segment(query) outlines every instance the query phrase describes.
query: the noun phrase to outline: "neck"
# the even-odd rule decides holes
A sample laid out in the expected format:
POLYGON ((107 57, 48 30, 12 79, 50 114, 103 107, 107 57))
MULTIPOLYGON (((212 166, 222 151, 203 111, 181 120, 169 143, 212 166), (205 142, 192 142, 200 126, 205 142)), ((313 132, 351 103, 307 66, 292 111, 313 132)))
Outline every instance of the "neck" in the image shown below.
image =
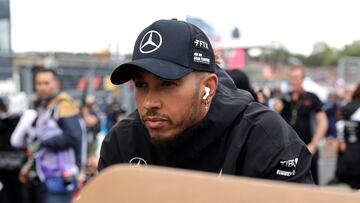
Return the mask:
POLYGON ((302 88, 301 90, 293 91, 292 94, 292 100, 296 101, 300 98, 303 93, 303 92, 302 88))
POLYGON ((40 103, 41 105, 45 105, 45 108, 47 106, 50 101, 56 97, 59 93, 58 91, 56 92, 49 97, 47 98, 42 98, 40 99, 40 103))

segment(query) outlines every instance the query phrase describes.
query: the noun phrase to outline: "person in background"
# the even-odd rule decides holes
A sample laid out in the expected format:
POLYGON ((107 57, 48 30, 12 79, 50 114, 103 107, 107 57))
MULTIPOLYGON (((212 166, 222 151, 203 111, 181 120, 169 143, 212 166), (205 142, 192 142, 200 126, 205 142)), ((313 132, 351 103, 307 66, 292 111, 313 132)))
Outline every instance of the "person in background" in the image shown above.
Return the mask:
POLYGON ((328 122, 328 128, 326 132, 326 141, 323 147, 323 155, 325 158, 330 157, 336 157, 337 155, 337 146, 338 148, 337 135, 336 122, 338 121, 339 117, 340 111, 339 107, 337 103, 336 96, 334 93, 330 93, 327 100, 324 105, 324 110, 326 114, 328 122))
POLYGON ((344 124, 340 134, 343 135, 339 145, 339 152, 336 171, 336 176, 337 182, 345 183, 349 185, 352 189, 360 189, 360 83, 359 81, 351 97, 351 101, 341 108, 341 119, 344 124))
POLYGON ((311 167, 311 170, 315 183, 318 184, 318 170, 317 163, 318 159, 317 146, 318 142, 324 137, 328 127, 328 123, 326 115, 322 108, 323 105, 319 98, 314 94, 310 92, 305 91, 302 86, 303 82, 305 78, 305 69, 299 66, 295 66, 297 67, 292 68, 290 72, 289 82, 293 90, 287 94, 282 99, 277 101, 275 105, 275 111, 279 112, 283 117, 294 129, 307 146, 308 150, 310 151, 313 156, 311 167), (312 126, 314 125, 313 120, 313 115, 315 118, 315 130, 312 126))
POLYGON ((35 71, 35 88, 38 99, 36 102, 36 117, 28 130, 15 130, 12 136, 12 145, 19 148, 27 148, 28 161, 22 168, 20 172, 20 179, 26 180, 29 176, 29 170, 34 163, 36 166, 36 171, 41 183, 40 188, 43 199, 42 202, 48 202, 55 203, 59 202, 63 203, 70 202, 73 196, 73 193, 77 186, 77 177, 85 164, 86 148, 86 131, 85 126, 80 118, 79 109, 75 104, 72 98, 64 92, 60 92, 60 84, 58 76, 54 69, 37 68, 35 71))
POLYGON ((85 170, 86 180, 84 181, 87 181, 96 174, 97 163, 99 158, 97 153, 98 143, 98 134, 100 131, 100 117, 101 113, 100 110, 97 105, 96 101, 96 97, 92 95, 88 95, 85 99, 85 104, 81 109, 81 115, 85 123, 87 131, 87 158, 85 170))
POLYGON ((269 87, 265 85, 262 88, 257 91, 256 90, 256 95, 259 103, 261 103, 269 107, 270 107, 271 93, 272 93, 269 87))
POLYGON ((97 106, 96 104, 96 100, 95 96, 89 95, 88 95, 85 100, 85 104, 81 109, 81 115, 85 123, 87 131, 88 152, 88 154, 93 154, 97 146, 96 145, 96 135, 99 133, 100 129, 100 111, 97 106))
POLYGON ((2 98, 0 98, 0 203, 17 203, 24 202, 24 188, 20 182, 18 176, 20 169, 22 165, 25 160, 25 153, 11 146, 10 141, 10 137, 16 126, 19 120, 20 115, 12 115, 8 114, 7 110, 7 106, 2 98))
POLYGON ((254 98, 256 102, 257 100, 257 95, 252 87, 248 77, 245 72, 239 69, 232 69, 230 70, 226 70, 227 74, 231 77, 235 84, 237 88, 245 90, 251 93, 251 94, 254 98))

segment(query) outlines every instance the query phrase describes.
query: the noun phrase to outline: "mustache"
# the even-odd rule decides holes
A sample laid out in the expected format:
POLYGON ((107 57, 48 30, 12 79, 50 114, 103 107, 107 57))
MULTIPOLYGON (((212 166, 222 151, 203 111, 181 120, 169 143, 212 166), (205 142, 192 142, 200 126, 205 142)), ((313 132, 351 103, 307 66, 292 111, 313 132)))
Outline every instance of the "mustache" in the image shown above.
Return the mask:
POLYGON ((170 117, 165 114, 163 114, 154 109, 149 109, 151 110, 148 110, 142 117, 143 122, 147 117, 159 117, 168 121, 171 122, 171 121, 170 117))

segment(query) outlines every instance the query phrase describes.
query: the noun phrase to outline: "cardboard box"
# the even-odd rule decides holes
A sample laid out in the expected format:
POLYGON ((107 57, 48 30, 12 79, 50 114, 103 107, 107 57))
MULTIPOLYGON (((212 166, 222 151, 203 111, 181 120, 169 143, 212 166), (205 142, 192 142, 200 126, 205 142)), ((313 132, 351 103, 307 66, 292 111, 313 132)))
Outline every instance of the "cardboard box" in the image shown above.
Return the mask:
POLYGON ((265 202, 268 203, 276 203, 280 202, 289 203, 308 203, 312 202, 321 203, 360 203, 360 192, 340 191, 336 191, 332 189, 321 188, 317 186, 249 178, 234 176, 219 176, 215 174, 195 171, 182 170, 171 168, 149 166, 141 168, 130 165, 122 165, 124 164, 110 167, 102 171, 98 176, 94 178, 80 191, 79 195, 75 198, 74 203, 117 203, 122 202, 131 203, 135 202, 158 203, 164 202, 185 203, 193 202, 200 203, 238 202, 257 203, 265 202))

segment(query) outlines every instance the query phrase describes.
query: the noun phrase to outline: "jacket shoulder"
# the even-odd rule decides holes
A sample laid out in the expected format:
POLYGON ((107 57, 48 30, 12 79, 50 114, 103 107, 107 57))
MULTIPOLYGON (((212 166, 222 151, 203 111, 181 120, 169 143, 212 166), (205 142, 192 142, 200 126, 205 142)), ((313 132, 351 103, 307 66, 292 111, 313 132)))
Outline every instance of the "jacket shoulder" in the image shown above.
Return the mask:
POLYGON ((50 102, 49 107, 50 108, 57 108, 57 111, 59 118, 76 116, 77 115, 79 114, 79 108, 78 106, 72 98, 71 96, 66 93, 60 93, 50 102))
POLYGON ((115 143, 121 144, 122 145, 133 141, 130 141, 136 138, 136 131, 142 128, 140 120, 136 114, 137 113, 133 113, 128 116, 124 117, 121 121, 117 122, 110 130, 107 137, 109 139, 115 139, 116 141, 115 143))
POLYGON ((246 133, 245 137, 244 146, 245 151, 242 160, 242 168, 240 173, 250 176, 267 178, 271 179, 286 180, 297 182, 308 182, 309 173, 308 172, 311 161, 311 156, 306 147, 294 130, 285 122, 279 114, 264 106, 256 102, 253 102, 248 105, 244 113, 243 121, 245 128, 240 130, 241 132, 246 133), (297 163, 299 160, 299 164, 288 165, 284 166, 285 163, 297 163))
POLYGON ((285 145, 289 145, 295 141, 299 141, 297 135, 288 124, 281 116, 281 115, 277 113, 265 106, 261 104, 256 102, 251 102, 248 106, 244 113, 244 119, 254 128, 252 129, 259 132, 254 134, 251 136, 255 136, 261 139, 267 139, 271 143, 278 147, 284 146, 285 145))
POLYGON ((110 130, 105 138, 102 143, 100 154, 100 158, 99 162, 98 169, 101 170, 106 167, 113 164, 126 162, 128 155, 132 153, 135 148, 136 143, 135 142, 140 133, 136 131, 141 129, 140 122, 135 114, 130 114, 132 115, 128 116, 114 125, 110 130))

